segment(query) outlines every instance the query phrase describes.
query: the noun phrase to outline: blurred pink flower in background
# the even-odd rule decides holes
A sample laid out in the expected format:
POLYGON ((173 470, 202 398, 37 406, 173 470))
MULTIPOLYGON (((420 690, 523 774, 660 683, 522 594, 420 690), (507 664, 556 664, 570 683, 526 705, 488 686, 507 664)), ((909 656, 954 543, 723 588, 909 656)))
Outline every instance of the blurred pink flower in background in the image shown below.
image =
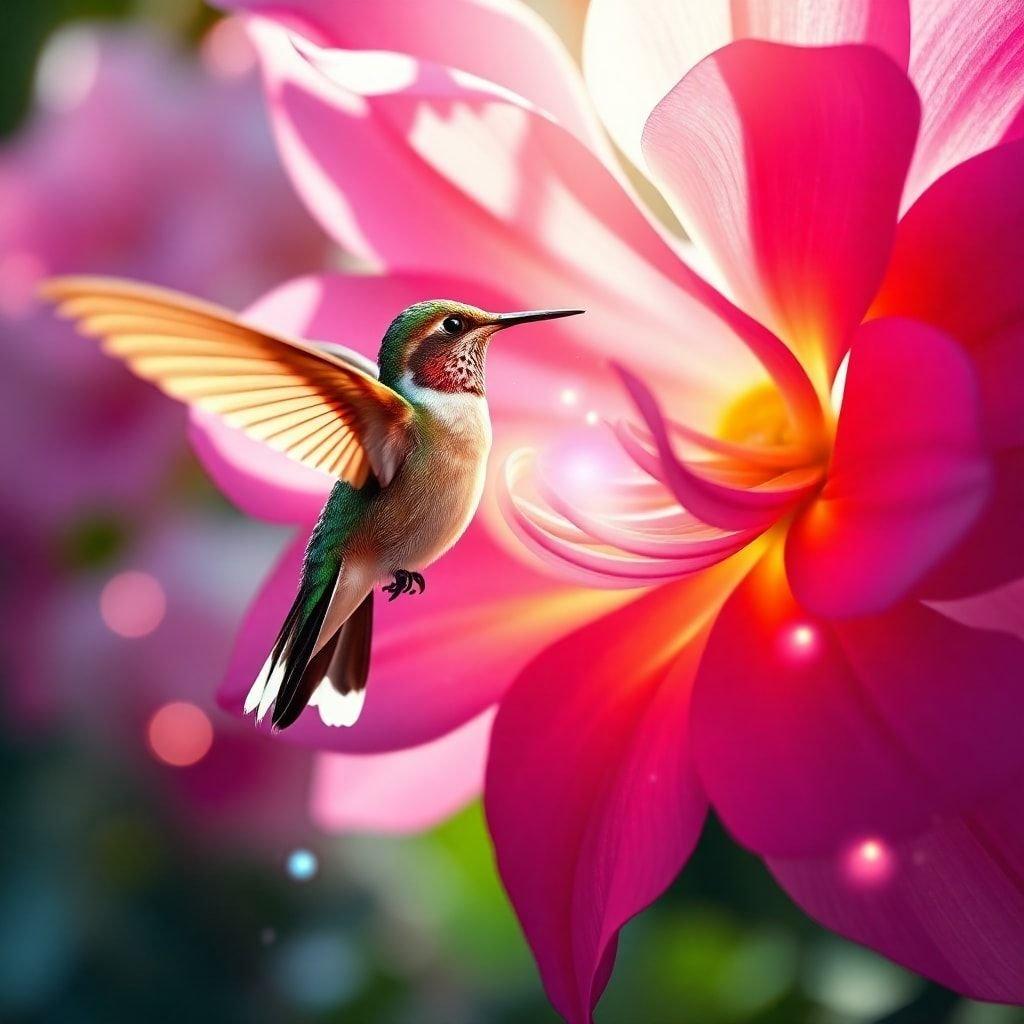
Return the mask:
MULTIPOLYGON (((378 277, 309 277, 278 290, 251 312, 271 325, 372 350, 395 309, 441 293, 492 306, 579 303, 589 314, 493 349, 489 378, 498 448, 544 447, 509 460, 506 511, 523 538, 567 570, 569 583, 538 578, 517 557, 495 512, 501 487, 492 479, 482 514, 458 547, 431 571, 427 596, 384 609, 365 717, 355 731, 330 731, 306 715, 291 738, 345 753, 321 762, 317 815, 337 825, 419 826, 465 801, 478 780, 496 702, 485 799, 499 866, 556 1007, 571 1021, 587 1021, 611 971, 618 928, 666 887, 694 848, 710 800, 738 840, 762 855, 783 886, 818 920, 956 989, 986 999, 1023 1002, 1022 641, 986 628, 986 590, 1020 576, 1022 300, 1024 5, 932 1, 817 4, 594 0, 588 16, 584 66, 597 109, 616 142, 657 181, 699 250, 672 240, 639 210, 598 131, 575 72, 545 26, 520 4, 441 0, 363 5, 251 0, 231 5, 250 12, 281 152, 299 192, 333 237, 379 270, 378 277), (627 391, 644 421, 618 420, 619 450, 594 425, 621 416, 627 391), (624 391, 603 362, 623 364, 624 391), (689 267, 707 266, 719 292, 689 267), (619 589, 657 585, 636 599, 619 589)), ((196 421, 195 442, 216 480, 246 511, 303 526, 244 626, 221 698, 237 712, 288 602, 302 545, 327 485, 205 419, 196 421)))
POLYGON ((197 61, 152 32, 84 26, 64 30, 49 41, 40 61, 33 113, 23 129, 0 149, 0 315, 4 361, 4 487, 0 516, 7 540, 4 636, 11 685, 7 706, 19 725, 69 725, 79 738, 140 756, 187 816, 227 837, 274 829, 279 840, 301 826, 309 767, 290 751, 269 744, 211 709, 211 689, 251 589, 279 542, 270 530, 239 531, 218 509, 200 510, 185 484, 187 461, 180 410, 124 371, 34 302, 38 280, 54 273, 119 273, 239 304, 284 277, 324 263, 330 245, 296 200, 278 165, 254 73, 254 53, 236 24, 223 23, 206 36, 197 61), (194 764, 168 769, 146 734, 159 707, 177 702, 197 705, 197 715, 163 719, 171 745, 203 734, 213 715, 214 732, 194 764), (234 550, 219 588, 208 587, 209 566, 234 550))

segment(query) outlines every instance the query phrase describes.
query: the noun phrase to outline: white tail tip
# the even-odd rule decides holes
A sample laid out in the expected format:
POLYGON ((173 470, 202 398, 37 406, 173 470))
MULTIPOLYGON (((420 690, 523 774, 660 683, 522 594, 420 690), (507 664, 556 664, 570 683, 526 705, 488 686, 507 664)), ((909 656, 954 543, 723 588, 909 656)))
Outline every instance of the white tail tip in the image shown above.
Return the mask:
POLYGON ((285 667, 282 661, 270 672, 272 656, 268 656, 249 692, 244 703, 244 713, 248 714, 256 710, 256 721, 260 723, 278 695, 285 673, 285 667))
POLYGON ((355 724, 359 718, 365 701, 365 689, 350 692, 346 694, 339 693, 333 686, 329 678, 325 677, 317 687, 309 701, 309 706, 317 707, 323 724, 334 727, 340 726, 349 727, 355 724))

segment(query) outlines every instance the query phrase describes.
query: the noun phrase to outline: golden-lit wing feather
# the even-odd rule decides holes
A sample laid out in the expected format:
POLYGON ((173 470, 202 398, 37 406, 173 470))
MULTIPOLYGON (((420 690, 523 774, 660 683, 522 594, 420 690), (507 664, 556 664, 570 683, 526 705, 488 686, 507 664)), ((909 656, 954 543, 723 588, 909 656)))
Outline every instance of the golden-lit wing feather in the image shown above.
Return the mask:
POLYGON ((120 280, 96 277, 70 277, 51 280, 42 287, 43 296, 55 302, 59 313, 75 320, 81 333, 102 338, 103 350, 122 359, 134 372, 177 399, 223 416, 226 422, 311 467, 361 487, 370 471, 386 487, 404 460, 411 443, 412 408, 405 399, 344 358, 343 351, 326 351, 308 343, 271 334, 239 321, 231 311, 171 291, 120 280))

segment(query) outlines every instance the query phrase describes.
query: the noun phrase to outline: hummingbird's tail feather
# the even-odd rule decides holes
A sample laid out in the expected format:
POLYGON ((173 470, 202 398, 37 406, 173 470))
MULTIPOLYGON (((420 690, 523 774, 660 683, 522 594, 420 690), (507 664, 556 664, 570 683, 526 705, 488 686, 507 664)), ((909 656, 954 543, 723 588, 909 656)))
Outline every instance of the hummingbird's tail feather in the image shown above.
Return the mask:
POLYGON ((244 707, 245 714, 256 710, 257 723, 261 721, 273 704, 272 725, 282 727, 280 720, 297 704, 286 725, 295 720, 305 705, 307 700, 296 701, 303 675, 314 654, 316 642, 331 602, 335 580, 331 580, 329 585, 312 589, 303 582, 278 634, 271 652, 248 694, 244 707))
POLYGON ((373 594, 372 589, 353 613, 335 633, 307 669, 308 680, 314 687, 308 702, 310 706, 317 706, 323 723, 333 726, 351 726, 357 721, 362 710, 369 668, 372 642, 373 594))
POLYGON ((317 707, 322 721, 329 726, 352 726, 361 712, 370 659, 373 615, 372 579, 354 562, 343 567, 341 559, 331 564, 318 559, 319 573, 305 573, 299 592, 286 617, 271 652, 248 695, 244 707, 246 714, 255 711, 258 723, 272 707, 272 726, 281 730, 295 723, 307 705, 317 707))

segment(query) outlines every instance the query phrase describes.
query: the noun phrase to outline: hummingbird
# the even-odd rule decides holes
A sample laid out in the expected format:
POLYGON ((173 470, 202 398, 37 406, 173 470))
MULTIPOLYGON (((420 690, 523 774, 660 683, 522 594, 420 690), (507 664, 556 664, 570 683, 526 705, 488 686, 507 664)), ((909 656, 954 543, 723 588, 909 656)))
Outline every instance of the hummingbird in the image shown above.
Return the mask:
POLYGON ((423 571, 457 542, 474 516, 482 495, 492 434, 485 391, 485 360, 491 337, 508 327, 580 314, 583 310, 557 309, 495 314, 448 298, 424 301, 404 309, 392 321, 381 341, 377 365, 344 346, 289 337, 251 325, 228 309, 161 288, 113 278, 78 276, 50 279, 40 294, 56 304, 58 314, 74 320, 81 333, 101 339, 102 348, 172 397, 215 414, 269 446, 336 479, 308 541, 294 601, 243 706, 259 723, 272 707, 271 726, 281 730, 295 723, 307 705, 316 707, 322 721, 331 726, 353 726, 363 707, 371 654, 374 590, 379 585, 393 599, 425 590, 423 571))

